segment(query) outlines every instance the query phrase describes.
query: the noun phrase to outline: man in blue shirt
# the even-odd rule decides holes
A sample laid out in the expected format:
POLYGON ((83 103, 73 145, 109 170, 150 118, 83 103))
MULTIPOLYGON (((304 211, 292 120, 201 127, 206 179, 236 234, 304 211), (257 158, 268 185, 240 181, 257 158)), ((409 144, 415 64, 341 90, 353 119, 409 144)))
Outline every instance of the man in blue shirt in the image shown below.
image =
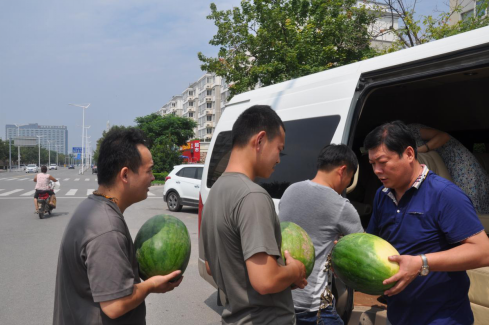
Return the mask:
POLYGON ((374 173, 384 185, 377 191, 373 206, 373 213, 366 232, 379 236, 392 244, 399 252, 401 256, 391 256, 388 260, 400 263, 400 272, 383 282, 386 283, 397 282, 395 286, 384 293, 388 298, 388 320, 393 324, 473 324, 473 317, 468 296, 470 282, 465 270, 487 266, 489 261, 488 238, 470 200, 457 186, 443 178, 438 176, 417 161, 416 143, 408 128, 402 122, 396 121, 378 127, 368 134, 364 142, 374 173))

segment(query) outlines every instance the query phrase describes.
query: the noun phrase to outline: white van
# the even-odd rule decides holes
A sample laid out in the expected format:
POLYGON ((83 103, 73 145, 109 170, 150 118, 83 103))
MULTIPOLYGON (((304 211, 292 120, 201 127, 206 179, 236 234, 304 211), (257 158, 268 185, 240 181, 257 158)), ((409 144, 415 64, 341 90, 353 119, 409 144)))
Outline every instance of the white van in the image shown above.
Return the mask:
MULTIPOLYGON (((201 213, 211 187, 226 168, 231 149, 231 129, 238 116, 250 106, 258 104, 271 106, 283 120, 286 128, 286 146, 280 162, 269 179, 255 181, 270 193, 277 207, 283 193, 290 184, 313 178, 316 172, 316 158, 321 148, 328 143, 343 143, 351 147, 358 157, 360 165, 353 184, 348 190, 347 196, 358 210, 364 227, 368 225, 375 191, 381 184, 368 164, 367 155, 362 155, 360 150, 366 135, 377 126, 385 122, 401 120, 407 123, 420 123, 447 132, 469 148, 487 148, 478 155, 488 172, 489 112, 489 27, 480 29, 404 50, 240 94, 234 97, 226 107, 219 121, 211 141, 202 177, 200 197, 199 226, 202 218, 201 213)), ((345 288, 338 280, 335 287, 337 294, 337 309, 346 324, 386 323, 386 312, 379 308, 353 306, 353 291, 345 288)), ((488 324, 488 268, 478 270, 482 277, 471 275, 472 288, 486 288, 486 296, 470 295, 475 316, 475 324, 488 324)), ((207 275, 203 258, 203 247, 199 247, 199 271, 201 276, 216 287, 213 279, 207 275)), ((432 165, 428 167, 435 171, 444 170, 445 166, 432 165)), ((480 217, 488 232, 488 215, 480 217)))

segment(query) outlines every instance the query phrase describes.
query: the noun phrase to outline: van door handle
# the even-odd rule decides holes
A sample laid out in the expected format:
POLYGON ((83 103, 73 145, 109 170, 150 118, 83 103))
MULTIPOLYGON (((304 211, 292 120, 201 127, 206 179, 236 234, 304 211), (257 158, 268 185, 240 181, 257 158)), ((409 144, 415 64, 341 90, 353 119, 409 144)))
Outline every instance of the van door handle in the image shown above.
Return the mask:
POLYGON ((195 185, 195 188, 199 188, 199 185, 195 185))
POLYGON ((180 181, 176 181, 177 184, 180 184, 180 181))

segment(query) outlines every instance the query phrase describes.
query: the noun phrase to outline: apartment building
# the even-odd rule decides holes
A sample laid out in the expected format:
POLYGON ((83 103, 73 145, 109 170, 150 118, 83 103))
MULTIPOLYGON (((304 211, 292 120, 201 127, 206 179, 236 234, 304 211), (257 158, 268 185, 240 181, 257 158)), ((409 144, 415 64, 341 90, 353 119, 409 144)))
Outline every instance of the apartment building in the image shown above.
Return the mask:
POLYGON ((171 100, 164 105, 163 104, 162 108, 157 112, 162 116, 170 114, 177 116, 182 117, 183 113, 183 99, 182 95, 174 95, 171 100))
POLYGON ((16 125, 8 124, 6 126, 6 139, 12 138, 13 139, 18 136, 23 137, 30 137, 43 136, 39 138, 41 147, 55 151, 62 154, 68 154, 68 131, 66 126, 54 126, 40 125, 36 123, 30 123, 26 125, 22 125, 17 128, 16 125))
POLYGON ((173 96, 171 100, 164 105, 158 112, 162 116, 170 114, 193 119, 198 124, 194 131, 194 137, 209 142, 212 137, 215 127, 221 115, 221 109, 226 102, 228 91, 227 87, 224 92, 225 96, 223 101, 222 96, 222 78, 212 73, 206 73, 195 82, 190 84, 180 95, 173 96))
POLYGON ((482 5, 486 2, 483 0, 450 0, 450 7, 452 11, 457 7, 461 8, 461 12, 456 12, 451 16, 449 20, 449 24, 452 25, 456 24, 459 20, 465 20, 476 15, 480 16, 481 15, 487 15, 489 12, 483 12, 483 7, 482 5))

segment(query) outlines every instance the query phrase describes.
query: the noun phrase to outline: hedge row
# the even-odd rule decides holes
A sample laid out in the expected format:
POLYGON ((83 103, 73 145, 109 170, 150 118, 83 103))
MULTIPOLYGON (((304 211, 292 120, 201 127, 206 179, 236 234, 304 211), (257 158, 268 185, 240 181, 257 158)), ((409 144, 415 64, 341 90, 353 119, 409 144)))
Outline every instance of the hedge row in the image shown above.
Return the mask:
POLYGON ((165 181, 165 179, 168 175, 168 172, 165 172, 161 173, 153 173, 153 174, 155 178, 155 180, 161 181, 165 181))

